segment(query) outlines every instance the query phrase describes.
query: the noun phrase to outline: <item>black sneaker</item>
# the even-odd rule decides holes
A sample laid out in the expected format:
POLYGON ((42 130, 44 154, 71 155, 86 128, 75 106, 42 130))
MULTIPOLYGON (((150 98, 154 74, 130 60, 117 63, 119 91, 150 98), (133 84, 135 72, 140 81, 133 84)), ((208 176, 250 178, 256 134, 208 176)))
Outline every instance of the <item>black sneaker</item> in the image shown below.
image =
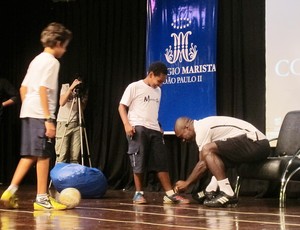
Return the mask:
POLYGON ((203 204, 206 206, 211 207, 236 207, 238 202, 238 198, 234 195, 232 196, 230 196, 221 191, 217 196, 210 200, 205 200, 203 204))
POLYGON ((218 195, 218 192, 216 191, 212 191, 208 192, 204 190, 201 191, 197 193, 192 193, 192 198, 198 202, 199 204, 203 204, 203 203, 206 199, 207 201, 212 199, 218 195))

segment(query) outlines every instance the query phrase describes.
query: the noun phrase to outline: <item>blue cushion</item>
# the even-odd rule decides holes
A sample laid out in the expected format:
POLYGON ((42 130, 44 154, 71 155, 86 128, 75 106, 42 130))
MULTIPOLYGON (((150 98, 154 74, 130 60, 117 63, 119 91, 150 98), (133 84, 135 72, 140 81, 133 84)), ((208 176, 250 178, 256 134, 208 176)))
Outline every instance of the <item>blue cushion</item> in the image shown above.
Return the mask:
POLYGON ((50 176, 53 184, 57 191, 60 192, 64 189, 70 187, 76 188, 80 191, 82 198, 98 198, 102 197, 105 193, 107 189, 108 183, 107 185, 107 180, 103 173, 99 169, 95 168, 87 167, 79 164, 71 163, 57 163, 54 167, 50 172, 50 176))

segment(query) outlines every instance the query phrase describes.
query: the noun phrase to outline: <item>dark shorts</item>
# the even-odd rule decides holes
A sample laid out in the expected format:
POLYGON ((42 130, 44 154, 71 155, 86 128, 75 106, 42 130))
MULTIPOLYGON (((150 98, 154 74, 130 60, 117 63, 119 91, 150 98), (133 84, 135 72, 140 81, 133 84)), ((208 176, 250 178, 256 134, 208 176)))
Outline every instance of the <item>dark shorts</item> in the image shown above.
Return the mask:
POLYGON ((53 140, 51 140, 47 137, 45 135, 46 130, 45 127, 44 119, 26 118, 22 118, 21 120, 22 124, 21 137, 21 146, 20 155, 23 156, 49 157, 53 156, 55 153, 53 140))
POLYGON ((168 160, 166 148, 163 138, 163 134, 161 132, 149 129, 142 126, 136 126, 135 129, 136 133, 134 135, 132 139, 128 137, 128 153, 133 171, 135 173, 143 173, 147 168, 147 171, 164 172, 168 172, 168 160))
POLYGON ((215 142, 218 147, 218 154, 222 159, 226 167, 233 167, 241 163, 248 163, 258 161, 265 159, 269 156, 270 152, 270 147, 269 142, 267 139, 255 141, 248 139, 246 135, 241 135, 241 136, 225 139, 227 140, 220 140, 215 142))

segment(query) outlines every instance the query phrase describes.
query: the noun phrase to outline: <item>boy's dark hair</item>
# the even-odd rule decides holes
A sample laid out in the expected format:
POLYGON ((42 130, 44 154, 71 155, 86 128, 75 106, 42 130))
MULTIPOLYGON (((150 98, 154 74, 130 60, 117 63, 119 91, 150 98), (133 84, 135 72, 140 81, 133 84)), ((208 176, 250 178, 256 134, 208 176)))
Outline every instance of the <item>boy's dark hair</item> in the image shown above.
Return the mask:
POLYGON ((159 61, 155 62, 154 62, 149 66, 148 71, 148 73, 153 72, 155 76, 159 76, 161 74, 167 75, 168 71, 167 70, 167 66, 163 63, 159 61))
POLYGON ((66 41, 70 41, 72 38, 72 32, 66 28, 62 24, 54 22, 52 22, 42 31, 40 40, 43 46, 44 47, 48 47, 52 48, 58 43, 56 42, 61 42, 61 45, 65 43, 66 41))

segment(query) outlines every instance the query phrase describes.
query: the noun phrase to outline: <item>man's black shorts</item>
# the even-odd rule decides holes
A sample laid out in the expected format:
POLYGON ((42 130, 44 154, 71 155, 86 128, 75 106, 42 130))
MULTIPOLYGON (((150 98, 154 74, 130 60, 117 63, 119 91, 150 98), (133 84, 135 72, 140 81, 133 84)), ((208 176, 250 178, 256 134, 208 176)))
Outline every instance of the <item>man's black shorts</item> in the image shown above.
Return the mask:
POLYGON ((269 141, 266 139, 254 141, 250 139, 248 139, 246 135, 243 135, 232 138, 229 138, 225 140, 214 141, 218 147, 218 154, 222 158, 224 163, 227 167, 231 167, 238 164, 243 163, 248 163, 258 161, 265 159, 269 156, 270 152, 270 148, 269 141))

